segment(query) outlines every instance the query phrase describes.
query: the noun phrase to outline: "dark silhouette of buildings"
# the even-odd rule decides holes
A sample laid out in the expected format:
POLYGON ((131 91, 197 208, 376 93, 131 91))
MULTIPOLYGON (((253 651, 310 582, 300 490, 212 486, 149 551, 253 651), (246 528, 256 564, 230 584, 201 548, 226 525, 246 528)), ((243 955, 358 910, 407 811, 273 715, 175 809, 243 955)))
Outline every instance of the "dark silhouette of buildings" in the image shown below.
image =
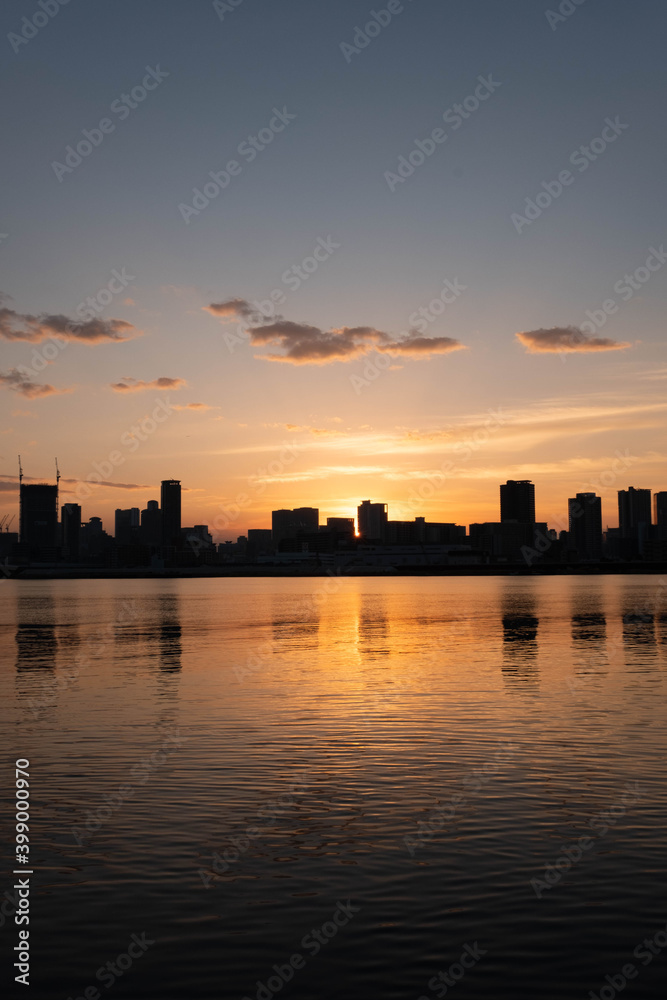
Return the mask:
POLYGON ((77 563, 80 558, 80 543, 82 510, 80 505, 75 503, 64 503, 61 508, 61 553, 64 560, 68 562, 77 563))
POLYGON ((130 545, 135 544, 139 541, 140 518, 140 512, 138 507, 115 510, 115 528, 114 532, 116 545, 130 545))
POLYGON ((142 544, 154 548, 159 547, 162 541, 162 514, 157 500, 152 500, 147 502, 147 507, 141 511, 140 524, 140 539, 142 544))
POLYGON ((373 503, 369 500, 365 500, 357 507, 357 516, 358 532, 362 541, 380 543, 384 541, 385 532, 388 516, 388 504, 373 503))
POLYGON ((576 494, 575 498, 568 499, 568 547, 575 552, 579 559, 586 561, 598 561, 602 555, 602 527, 601 498, 590 492, 576 494))
POLYGON ((619 528, 608 528, 603 536, 601 500, 594 492, 581 492, 568 499, 568 530, 560 533, 535 520, 535 488, 532 482, 509 480, 500 486, 500 520, 464 526, 449 522, 429 522, 421 515, 410 521, 388 520, 388 504, 363 500, 357 508, 358 534, 353 517, 330 517, 320 526, 318 508, 308 507, 272 511, 272 529, 252 529, 234 541, 215 545, 206 524, 181 528, 181 481, 162 480, 160 505, 152 499, 140 513, 139 507, 115 510, 115 538, 106 533, 98 516, 83 524, 80 504, 63 503, 58 524, 58 484, 24 484, 20 478, 20 536, 0 533, 0 560, 17 560, 19 568, 31 562, 76 563, 120 568, 151 565, 155 568, 248 563, 284 565, 393 568, 403 573, 430 567, 508 564, 533 566, 577 562, 667 562, 667 490, 654 494, 652 525, 650 489, 629 488, 618 491, 619 528))
POLYGON ((295 539, 299 533, 317 533, 319 526, 319 508, 303 507, 291 510, 283 509, 272 512, 272 539, 275 549, 279 548, 281 542, 286 539, 295 539))
POLYGON ((527 480, 519 481, 509 480, 500 486, 500 522, 513 521, 526 524, 535 524, 535 488, 532 482, 527 480))
POLYGON ((20 545, 29 559, 55 559, 57 540, 57 526, 58 486, 45 484, 20 484, 20 545))
POLYGON ((175 551, 179 549, 181 544, 181 484, 179 480, 162 480, 161 488, 162 534, 162 544, 175 551))
POLYGON ((412 521, 387 521, 384 533, 383 542, 387 545, 455 545, 466 544, 466 528, 452 523, 426 522, 425 517, 417 517, 412 521))
POLYGON ((271 555, 273 551, 272 540, 272 529, 249 529, 247 533, 246 544, 245 548, 247 557, 249 561, 253 561, 261 556, 265 557, 271 555))
POLYGON ((83 561, 100 562, 106 563, 108 555, 113 544, 113 539, 104 531, 102 520, 98 517, 91 517, 88 522, 82 525, 80 535, 80 553, 83 561))
POLYGON ((667 491, 660 491, 655 493, 653 497, 654 509, 654 523, 656 527, 656 538, 662 541, 667 540, 667 491))
POLYGON ((351 540, 355 537, 355 529, 354 518, 340 517, 328 517, 326 523, 326 527, 321 527, 321 530, 334 532, 341 536, 348 538, 351 540))
POLYGON ((493 561, 533 561, 547 551, 552 552, 553 544, 547 533, 547 523, 521 522, 513 519, 508 521, 476 523, 469 525, 469 542, 472 547, 482 552, 493 561))
POLYGON ((645 544, 649 539, 651 524, 651 489, 637 489, 630 487, 626 490, 618 490, 619 533, 621 542, 621 557, 628 559, 639 558, 643 553, 645 544))

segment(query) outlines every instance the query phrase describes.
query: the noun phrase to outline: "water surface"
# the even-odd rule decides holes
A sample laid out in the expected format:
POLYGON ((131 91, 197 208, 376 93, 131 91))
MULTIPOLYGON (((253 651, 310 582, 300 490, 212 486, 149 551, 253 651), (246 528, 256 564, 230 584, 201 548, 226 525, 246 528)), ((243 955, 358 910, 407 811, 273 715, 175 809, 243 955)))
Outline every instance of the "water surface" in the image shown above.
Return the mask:
MULTIPOLYGON (((34 950, 32 996, 67 999, 96 984, 102 995, 151 1000, 251 997, 280 993, 281 998, 435 998, 446 987, 428 981, 470 952, 478 956, 449 992, 459 1000, 567 1000, 597 994, 629 962, 639 971, 624 993, 633 1000, 664 996, 667 949, 643 960, 632 953, 667 925, 665 752, 666 748, 667 582, 658 577, 425 578, 7 581, 0 583, 2 745, 5 774, 21 756, 31 759, 33 882, 30 931, 34 950), (112 984, 95 978, 98 970, 127 950, 133 933, 152 942, 112 984)), ((12 842, 11 798, 4 794, 2 828, 12 842)), ((9 916, 0 933, 6 947, 14 947, 17 929, 9 916)))

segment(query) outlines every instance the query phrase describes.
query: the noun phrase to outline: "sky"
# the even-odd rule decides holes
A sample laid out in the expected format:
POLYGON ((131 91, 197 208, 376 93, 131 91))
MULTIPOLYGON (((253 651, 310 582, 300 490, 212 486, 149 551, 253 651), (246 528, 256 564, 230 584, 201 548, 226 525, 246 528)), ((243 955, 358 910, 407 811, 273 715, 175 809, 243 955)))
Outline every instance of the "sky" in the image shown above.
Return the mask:
POLYGON ((616 490, 633 486, 665 491, 667 229, 664 210, 667 9, 661 2, 441 0, 316 3, 306 0, 133 0, 133 4, 5 0, 0 16, 3 143, 0 213, 0 513, 18 516, 18 454, 27 481, 55 481, 55 456, 61 469, 61 502, 81 502, 84 519, 99 515, 111 533, 115 507, 145 507, 167 477, 183 481, 183 524, 208 523, 219 541, 270 525, 271 509, 316 505, 321 516, 352 516, 363 498, 388 503, 390 518, 473 522, 499 519, 498 486, 508 478, 534 480, 538 520, 566 528, 567 497, 591 489, 603 497, 603 525, 617 525, 616 490))

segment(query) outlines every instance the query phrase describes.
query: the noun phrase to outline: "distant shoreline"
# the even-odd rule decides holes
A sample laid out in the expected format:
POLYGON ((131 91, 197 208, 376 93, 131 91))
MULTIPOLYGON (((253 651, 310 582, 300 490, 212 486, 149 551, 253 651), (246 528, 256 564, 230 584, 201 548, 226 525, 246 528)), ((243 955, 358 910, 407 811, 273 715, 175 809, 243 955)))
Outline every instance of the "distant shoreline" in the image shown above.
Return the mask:
POLYGON ((178 579, 199 578, 203 579, 238 578, 380 577, 440 576, 455 577, 524 576, 658 575, 667 573, 667 562, 650 563, 612 563, 598 564, 527 566, 520 565, 434 566, 368 567, 350 567, 339 573, 328 567, 246 566, 222 567, 183 567, 152 570, 144 567, 135 569, 83 568, 25 567, 9 575, 9 579, 19 580, 78 579, 178 579))

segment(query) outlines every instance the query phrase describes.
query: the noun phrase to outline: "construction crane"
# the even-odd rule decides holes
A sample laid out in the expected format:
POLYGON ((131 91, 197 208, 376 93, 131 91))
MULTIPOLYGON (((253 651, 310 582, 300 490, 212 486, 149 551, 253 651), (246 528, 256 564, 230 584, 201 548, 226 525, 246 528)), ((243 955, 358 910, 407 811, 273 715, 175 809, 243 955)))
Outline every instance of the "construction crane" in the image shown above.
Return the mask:
POLYGON ((59 488, 60 474, 59 470, 57 457, 55 458, 56 478, 56 486, 57 490, 56 495, 56 522, 59 518, 59 488))
POLYGON ((7 513, 0 521, 0 530, 1 532, 3 525, 9 516, 7 513))
POLYGON ((8 522, 6 526, 5 531, 8 532, 15 518, 15 515, 12 515, 8 522))

